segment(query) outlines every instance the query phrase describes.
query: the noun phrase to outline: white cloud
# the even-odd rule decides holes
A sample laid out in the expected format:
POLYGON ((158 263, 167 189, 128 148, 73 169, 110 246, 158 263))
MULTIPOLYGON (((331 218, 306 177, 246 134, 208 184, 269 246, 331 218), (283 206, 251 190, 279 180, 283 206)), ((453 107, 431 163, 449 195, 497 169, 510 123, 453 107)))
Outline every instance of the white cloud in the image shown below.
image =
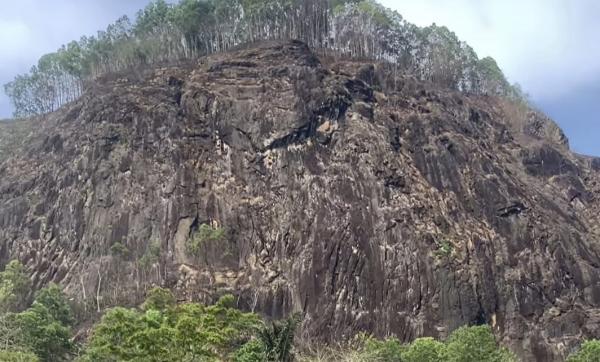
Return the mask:
POLYGON ((24 59, 23 54, 28 52, 29 47, 32 35, 30 30, 24 22, 16 21, 0 20, 0 68, 5 69, 14 63, 15 60, 24 59))
POLYGON ((595 0, 382 0, 382 4, 398 11, 409 21, 421 26, 425 26, 435 22, 439 25, 445 25, 473 47, 480 56, 491 56, 496 59, 511 81, 520 83, 536 98, 557 98, 591 80, 600 78, 600 41, 597 36, 600 32, 600 2, 595 0))

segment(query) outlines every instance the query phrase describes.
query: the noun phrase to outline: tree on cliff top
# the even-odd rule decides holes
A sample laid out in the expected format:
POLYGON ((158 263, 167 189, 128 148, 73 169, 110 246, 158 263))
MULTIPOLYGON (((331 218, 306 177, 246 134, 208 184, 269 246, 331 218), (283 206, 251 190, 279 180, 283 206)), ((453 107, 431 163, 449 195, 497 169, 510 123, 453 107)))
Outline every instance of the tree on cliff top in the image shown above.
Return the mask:
POLYGON ((71 42, 55 52, 43 56, 29 73, 17 76, 3 88, 15 107, 14 117, 23 117, 55 111, 64 104, 74 101, 82 94, 85 82, 105 74, 148 65, 194 58, 216 52, 224 51, 243 43, 273 39, 299 39, 316 48, 326 48, 337 54, 392 62, 407 72, 448 87, 468 92, 509 96, 516 96, 494 61, 488 58, 479 61, 474 51, 446 28, 434 26, 421 28, 405 22, 399 14, 384 7, 373 0, 182 0, 175 4, 160 0, 155 0, 138 12, 134 22, 125 15, 96 35, 71 42))

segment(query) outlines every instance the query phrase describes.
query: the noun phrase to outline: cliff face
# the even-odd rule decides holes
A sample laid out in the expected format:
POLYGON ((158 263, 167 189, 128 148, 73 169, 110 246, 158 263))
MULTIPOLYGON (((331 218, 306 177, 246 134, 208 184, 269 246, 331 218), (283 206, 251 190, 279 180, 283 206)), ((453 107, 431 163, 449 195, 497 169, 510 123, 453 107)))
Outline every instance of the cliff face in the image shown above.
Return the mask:
POLYGON ((223 293, 236 293, 240 306, 277 318, 296 311, 304 313, 305 332, 325 340, 346 338, 361 330, 408 340, 424 335, 443 336, 463 324, 490 323, 500 338, 523 358, 541 361, 560 360, 583 337, 600 338, 600 201, 600 162, 572 154, 560 129, 545 117, 495 98, 469 96, 442 90, 386 71, 382 65, 359 62, 335 62, 317 58, 303 43, 271 43, 201 59, 197 64, 113 77, 91 86, 80 100, 36 122, 18 151, 0 163, 0 249, 3 262, 16 256, 27 264, 38 287, 51 281, 62 283, 70 294, 88 302, 89 309, 139 301, 148 285, 159 284, 172 288, 181 299, 208 301, 223 293), (199 257, 186 253, 186 243, 204 223, 225 229, 224 239, 201 242, 199 257), (116 242, 127 247, 117 253, 116 242))

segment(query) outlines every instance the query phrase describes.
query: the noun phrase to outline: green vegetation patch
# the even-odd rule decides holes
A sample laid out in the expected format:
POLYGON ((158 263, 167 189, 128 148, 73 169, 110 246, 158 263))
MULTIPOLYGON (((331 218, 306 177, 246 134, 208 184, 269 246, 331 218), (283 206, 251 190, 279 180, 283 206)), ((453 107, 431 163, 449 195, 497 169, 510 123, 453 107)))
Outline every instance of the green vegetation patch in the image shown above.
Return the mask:
POLYGON ((201 224, 197 230, 186 240, 186 252, 190 255, 195 256, 199 256, 203 246, 208 242, 216 242, 224 240, 225 236, 225 229, 218 227, 214 227, 210 225, 206 224, 201 224))
POLYGON ((389 362, 480 362, 513 362, 517 361, 516 357, 505 348, 499 346, 495 339, 490 326, 485 326, 462 327, 453 332, 446 341, 440 341, 430 337, 419 338, 409 344, 403 344, 395 338, 390 338, 383 340, 377 339, 364 334, 359 334, 352 342, 349 347, 338 350, 331 350, 322 354, 323 358, 305 358, 304 361, 317 361, 321 360, 332 361, 366 361, 389 362))
POLYGON ((577 352, 573 353, 567 360, 567 362, 600 362, 600 340, 588 340, 583 343, 577 352))
POLYGON ((160 258, 160 253, 161 249, 160 242, 156 241, 152 241, 148 246, 148 247, 144 253, 139 259, 139 265, 144 269, 148 269, 158 262, 160 258))
POLYGON ((484 58, 479 65, 477 55, 446 28, 434 27, 420 28, 402 21, 400 14, 385 7, 374 0, 336 0, 326 1, 270 0, 182 0, 176 1, 154 0, 136 14, 133 20, 124 15, 94 36, 84 36, 78 41, 71 41, 54 52, 42 56, 28 73, 15 76, 12 81, 4 85, 4 90, 13 105, 15 117, 26 117, 55 111, 64 105, 78 99, 84 89, 84 84, 110 74, 115 74, 146 66, 199 58, 205 55, 230 49, 236 46, 261 40, 284 39, 300 39, 312 45, 345 52, 348 46, 364 48, 359 55, 378 58, 392 46, 396 47, 386 58, 392 56, 404 60, 409 53, 411 66, 403 69, 427 80, 461 90, 498 93, 510 97, 512 88, 489 60, 484 58), (348 35, 343 25, 340 34, 332 37, 330 20, 344 13, 348 8, 353 19, 338 19, 345 23, 353 20, 361 30, 348 35), (481 84, 462 84, 476 82, 483 77, 481 84), (344 39, 338 45, 336 38, 344 39))
POLYGON ((452 253, 454 250, 454 245, 448 241, 446 240, 441 240, 436 242, 437 249, 434 251, 434 255, 439 258, 445 257, 449 257, 452 253))
POLYGON ((108 311, 94 329, 81 361, 214 361, 229 360, 229 356, 237 349, 249 341, 262 325, 260 318, 255 314, 242 312, 233 308, 233 296, 224 296, 214 305, 206 306, 195 303, 175 304, 175 300, 168 290, 157 288, 149 293, 149 297, 142 310, 121 308, 115 308, 108 311))

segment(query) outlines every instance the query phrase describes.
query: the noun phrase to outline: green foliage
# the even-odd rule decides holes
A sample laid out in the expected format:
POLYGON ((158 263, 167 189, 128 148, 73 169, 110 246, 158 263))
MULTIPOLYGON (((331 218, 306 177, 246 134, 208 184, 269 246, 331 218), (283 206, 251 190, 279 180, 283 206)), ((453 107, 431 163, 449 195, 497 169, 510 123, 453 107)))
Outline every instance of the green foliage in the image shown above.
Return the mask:
POLYGON ((96 35, 71 42, 54 52, 42 56, 27 74, 19 75, 3 87, 15 109, 15 118, 51 112, 81 96, 84 82, 106 74, 147 65, 195 58, 212 53, 226 50, 244 43, 274 39, 300 39, 315 47, 327 47, 334 51, 355 56, 389 60, 405 66, 403 70, 425 79, 453 88, 470 92, 489 93, 512 96, 518 93, 508 84, 494 61, 487 57, 479 61, 475 52, 446 28, 434 26, 421 29, 405 22, 399 14, 384 7, 374 0, 336 0, 326 1, 304 0, 181 0, 177 2, 154 0, 138 13, 133 21, 124 15, 96 35), (332 31, 338 32, 330 37, 332 31))
POLYGON ((373 0, 363 0, 358 3, 358 9, 362 12, 369 15, 380 25, 389 26, 393 25, 393 20, 389 13, 389 10, 373 0))
POLYGON ((361 0, 331 0, 330 5, 336 15, 340 13, 347 5, 355 5, 363 1, 361 0))
POLYGON ((13 260, 7 264, 4 271, 0 273, 0 313, 10 311, 15 311, 24 306, 29 292, 31 283, 23 265, 18 260, 13 260))
POLYGON ((207 224, 201 224, 199 227, 186 242, 186 250, 190 255, 197 256, 199 255, 202 249, 202 246, 208 242, 223 241, 225 234, 225 229, 218 227, 213 227, 207 224))
POLYGON ((17 323, 15 319, 15 314, 11 313, 4 314, 0 314, 0 349, 7 351, 26 351, 27 349, 25 345, 24 338, 23 334, 20 327, 17 323))
MULTIPOLYGON (((303 361, 311 361, 310 357, 294 355, 294 335, 300 320, 297 316, 265 326, 256 314, 242 312, 235 308, 235 298, 230 295, 223 296, 213 305, 207 306, 195 303, 177 305, 171 292, 165 289, 155 288, 148 292, 147 299, 140 309, 115 308, 108 311, 94 328, 89 342, 78 361, 86 362, 99 361, 129 361, 172 362, 185 361, 288 362, 298 357, 303 361)), ((507 349, 499 347, 489 326, 461 327, 453 332, 446 341, 438 341, 432 338, 420 338, 407 345, 394 338, 379 340, 361 333, 350 344, 353 348, 329 351, 327 356, 321 354, 315 361, 404 362, 513 362, 517 360, 507 349)), ((33 305, 23 312, 0 314, 0 360, 21 362, 40 361, 67 361, 75 353, 68 324, 73 322, 71 311, 64 295, 58 286, 51 285, 37 293, 33 305)), ((567 362, 600 362, 600 341, 585 341, 579 350, 568 358, 567 362)))
POLYGON ((169 15, 171 10, 169 4, 164 0, 154 0, 142 10, 137 13, 137 20, 133 30, 134 33, 141 35, 154 33, 160 30, 168 21, 169 15))
POLYGON ((454 249, 454 247, 451 243, 446 240, 444 240, 436 242, 437 248, 438 249, 434 251, 435 256, 439 258, 446 257, 450 256, 452 253, 454 249))
POLYGON ((124 245, 120 242, 115 242, 110 248, 110 252, 113 256, 124 259, 128 257, 130 253, 129 249, 124 245))
POLYGON ((435 362, 447 360, 446 351, 446 346, 441 342, 429 337, 424 338, 420 338, 414 341, 401 355, 401 360, 404 362, 435 362))
POLYGON ((7 362, 39 362, 38 357, 34 354, 30 352, 14 351, 0 351, 0 361, 7 362))
MULTIPOLYGON (((505 92, 512 89, 512 88, 506 79, 502 71, 494 59, 490 57, 486 57, 478 61, 477 66, 483 85, 490 93, 495 94, 501 92, 505 92)), ((516 92, 515 88, 512 92, 516 92)), ((510 95, 509 93, 504 95, 510 95)))
POLYGON ((360 335, 358 340, 362 340, 359 343, 362 347, 363 352, 365 352, 368 358, 379 362, 392 362, 401 360, 401 355, 405 348, 397 339, 391 338, 381 340, 365 335, 360 335))
POLYGON ((175 298, 170 290, 161 288, 159 287, 155 287, 148 292, 145 302, 142 304, 141 309, 145 311, 150 310, 166 311, 174 306, 176 302, 175 298))
POLYGON ((224 308, 234 308, 235 306, 235 298, 234 296, 230 294, 226 294, 226 295, 221 296, 216 303, 217 306, 224 308))
POLYGON ((47 308, 47 309, 51 314, 53 319, 66 326, 72 325, 74 323, 74 319, 72 311, 66 297, 60 288, 55 284, 51 284, 47 287, 42 289, 36 294, 35 303, 39 304, 47 308))
MULTIPOLYGON (((39 291, 31 307, 20 313, 8 313, 0 315, 0 341, 6 353, 6 359, 19 360, 19 358, 26 361, 39 359, 43 361, 63 361, 72 353, 74 347, 70 340, 71 332, 69 327, 74 321, 70 307, 64 295, 58 286, 51 285, 39 291), (34 352, 37 358, 31 357, 34 352)), ((22 274, 19 267, 10 270, 18 270, 17 275, 22 274)))
POLYGON ((258 336, 260 341, 264 347, 267 361, 287 362, 292 361, 294 357, 293 350, 294 335, 300 320, 298 316, 294 316, 289 318, 282 322, 274 322, 270 325, 261 329, 258 336))
POLYGON ((95 326, 90 344, 89 344, 81 361, 95 361, 99 360, 112 361, 117 361, 120 359, 132 359, 128 352, 132 354, 136 347, 132 343, 131 337, 137 331, 143 329, 143 325, 140 319, 140 315, 137 311, 118 307, 112 309, 105 313, 100 322, 95 326))
POLYGON ((267 360, 267 354, 265 350, 265 347, 261 341, 257 339, 252 339, 236 351, 233 357, 233 362, 263 362, 267 360))
POLYGON ((505 81, 504 75, 494 59, 490 57, 486 57, 479 60, 479 66, 484 73, 491 79, 505 81))
POLYGON ((453 362, 469 362, 474 361, 489 362, 505 362, 514 361, 514 357, 505 348, 499 348, 496 342, 490 326, 486 325, 481 326, 465 327, 459 328, 452 333, 446 342, 447 360, 453 362))
POLYGON ((156 289, 149 296, 145 304, 146 312, 133 309, 116 308, 108 311, 94 330, 82 360, 87 361, 119 361, 123 360, 138 361, 215 361, 224 359, 251 338, 261 324, 260 320, 256 315, 242 312, 228 306, 232 299, 228 297, 211 306, 189 303, 158 310, 150 308, 151 305, 163 308, 165 299, 170 299, 165 291, 156 289))
POLYGON ((567 362, 600 362, 600 340, 589 340, 583 342, 579 350, 568 357, 567 362))
POLYGON ((35 301, 29 309, 16 315, 15 319, 23 334, 23 339, 26 346, 31 350, 43 361, 63 361, 74 347, 70 341, 71 332, 69 328, 55 319, 52 312, 45 306, 35 301))
POLYGON ((440 361, 449 362, 513 362, 517 359, 505 348, 499 347, 489 326, 476 326, 474 327, 461 327, 451 334, 447 341, 443 342, 429 337, 420 338, 407 345, 403 345, 399 340, 392 338, 381 340, 362 334, 358 335, 351 345, 355 347, 355 353, 347 352, 342 353, 346 356, 351 355, 353 360, 384 362, 436 362, 440 361))
POLYGON ((143 269, 147 269, 159 261, 160 257, 160 243, 156 241, 152 241, 145 252, 139 260, 139 264, 143 269))

